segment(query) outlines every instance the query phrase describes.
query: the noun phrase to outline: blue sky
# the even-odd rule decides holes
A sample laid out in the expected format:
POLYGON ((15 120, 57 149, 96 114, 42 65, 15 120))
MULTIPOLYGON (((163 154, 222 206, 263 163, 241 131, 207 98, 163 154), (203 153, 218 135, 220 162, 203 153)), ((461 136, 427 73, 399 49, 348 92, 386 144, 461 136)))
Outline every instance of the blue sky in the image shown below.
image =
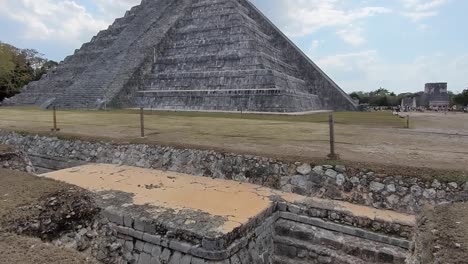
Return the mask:
MULTIPOLYGON (((468 17, 465 13, 468 9, 468 1, 464 0, 252 0, 258 7, 331 77, 347 92, 362 90, 369 91, 384 87, 396 92, 413 92, 422 90, 426 82, 448 82, 450 90, 458 92, 468 87, 468 17)), ((132 6, 138 4, 139 0, 0 0, 0 40, 24 48, 35 48, 50 58, 59 61, 86 42, 101 29, 105 28, 132 6)))

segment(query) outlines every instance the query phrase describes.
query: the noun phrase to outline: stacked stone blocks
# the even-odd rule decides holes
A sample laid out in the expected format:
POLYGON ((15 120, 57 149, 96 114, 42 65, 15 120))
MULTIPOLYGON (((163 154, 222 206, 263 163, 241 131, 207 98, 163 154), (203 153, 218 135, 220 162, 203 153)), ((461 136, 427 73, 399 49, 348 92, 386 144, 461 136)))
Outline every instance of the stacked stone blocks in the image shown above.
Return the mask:
POLYGON ((45 77, 25 88, 23 93, 13 98, 9 103, 16 105, 34 104, 49 107, 99 109, 105 107, 142 107, 156 109, 282 112, 297 112, 326 109, 355 110, 355 103, 247 0, 145 0, 138 6, 133 8, 106 30, 100 32, 45 77))

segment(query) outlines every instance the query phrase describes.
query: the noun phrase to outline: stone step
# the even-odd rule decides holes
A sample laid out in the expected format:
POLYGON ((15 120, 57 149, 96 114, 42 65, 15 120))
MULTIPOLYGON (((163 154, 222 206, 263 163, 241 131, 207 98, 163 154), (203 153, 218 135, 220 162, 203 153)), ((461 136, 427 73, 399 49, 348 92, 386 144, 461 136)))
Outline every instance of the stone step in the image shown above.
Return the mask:
POLYGON ((170 95, 181 96, 184 94, 188 96, 200 95, 209 94, 214 94, 233 95, 231 96, 239 95, 243 95, 266 94, 280 94, 283 90, 276 88, 271 88, 257 89, 254 88, 250 89, 226 89, 222 90, 206 89, 188 90, 190 89, 184 90, 177 89, 171 90, 147 90, 139 91, 139 95, 146 97, 159 96, 164 93, 166 96, 170 95))
MULTIPOLYGON (((156 66, 156 71, 166 69, 170 65, 176 66, 174 70, 181 70, 180 67, 186 64, 195 64, 199 63, 206 66, 211 66, 211 67, 219 65, 218 68, 223 68, 223 64, 230 63, 234 63, 231 61, 238 61, 244 64, 234 65, 242 69, 245 63, 247 66, 252 65, 257 65, 262 62, 269 68, 295 76, 297 75, 297 68, 283 61, 279 58, 276 58, 263 52, 257 52, 254 50, 248 48, 234 52, 232 51, 226 51, 222 53, 216 52, 209 54, 180 54, 176 56, 169 56, 158 58, 155 64, 156 66)), ((193 68, 193 65, 189 65, 189 68, 193 68)))
POLYGON ((214 42, 216 41, 207 42, 202 40, 200 41, 192 41, 188 42, 186 41, 181 41, 173 45, 172 47, 165 50, 163 56, 168 56, 166 57, 175 56, 181 54, 192 54, 196 51, 198 53, 202 51, 207 52, 222 52, 226 50, 234 50, 251 49, 267 54, 272 57, 275 57, 282 61, 285 59, 280 51, 272 46, 264 43, 260 43, 252 39, 248 40, 235 40, 225 39, 224 42, 214 42))
POLYGON ((204 71, 208 72, 212 71, 231 70, 236 70, 240 69, 247 70, 257 70, 264 69, 264 67, 259 60, 258 57, 249 57, 239 58, 232 56, 234 57, 229 57, 223 60, 220 59, 216 60, 210 60, 209 57, 203 58, 197 58, 196 60, 188 61, 183 61, 177 62, 171 61, 159 62, 154 65, 154 69, 153 74, 162 73, 173 73, 181 71, 183 72, 190 71, 204 71))
POLYGON ((190 36, 187 36, 183 38, 177 38, 177 35, 170 48, 176 49, 187 48, 191 48, 200 46, 219 45, 229 45, 237 43, 248 43, 255 46, 253 47, 258 47, 259 45, 265 49, 269 49, 271 53, 280 54, 283 52, 279 49, 275 48, 274 46, 269 43, 265 42, 261 42, 256 39, 245 34, 232 34, 228 37, 224 37, 214 36, 207 38, 208 37, 202 38, 186 38, 190 36))
POLYGON ((329 255, 334 254, 347 256, 350 258, 357 258, 370 263, 405 263, 408 251, 402 248, 349 235, 329 230, 300 223, 295 223, 289 220, 280 219, 276 224, 275 229, 277 237, 274 239, 280 244, 285 245, 286 248, 290 247, 299 248, 310 252, 320 255, 328 254, 329 255))
POLYGON ((338 260, 336 259, 331 262, 331 258, 330 257, 322 256, 318 256, 316 260, 312 261, 308 260, 300 260, 296 259, 292 260, 290 258, 281 256, 273 256, 272 259, 271 263, 274 264, 374 264, 376 263, 368 262, 364 262, 361 260, 357 259, 353 259, 343 258, 338 260))
POLYGON ((231 25, 227 24, 225 25, 207 25, 199 27, 190 27, 192 26, 182 27, 177 29, 176 34, 182 34, 186 35, 197 34, 201 36, 205 35, 210 36, 215 36, 240 33, 252 35, 264 41, 272 41, 274 37, 267 35, 258 29, 253 27, 247 27, 241 24, 235 25, 237 24, 231 25))
POLYGON ((195 12, 199 12, 210 13, 222 10, 229 9, 234 9, 241 10, 244 12, 248 12, 248 9, 243 6, 237 1, 215 0, 209 0, 207 1, 201 1, 193 3, 191 7, 192 7, 192 13, 195 12))
MULTIPOLYGON (((67 106, 71 108, 95 108, 99 99, 106 98, 111 100, 129 79, 132 73, 138 69, 145 59, 145 53, 141 50, 148 50, 162 41, 171 27, 173 27, 190 3, 187 0, 182 3, 176 3, 170 0, 162 0, 158 1, 143 1, 144 7, 138 15, 126 18, 134 20, 125 29, 125 37, 119 37, 114 40, 111 47, 88 67, 71 86, 67 87, 65 91, 57 100, 57 104, 67 106), (157 22, 160 26, 154 27, 157 22), (145 41, 141 41, 142 38, 147 38, 145 41)), ((102 41, 98 36, 91 46, 102 41)), ((124 20, 116 20, 117 25, 124 20)))

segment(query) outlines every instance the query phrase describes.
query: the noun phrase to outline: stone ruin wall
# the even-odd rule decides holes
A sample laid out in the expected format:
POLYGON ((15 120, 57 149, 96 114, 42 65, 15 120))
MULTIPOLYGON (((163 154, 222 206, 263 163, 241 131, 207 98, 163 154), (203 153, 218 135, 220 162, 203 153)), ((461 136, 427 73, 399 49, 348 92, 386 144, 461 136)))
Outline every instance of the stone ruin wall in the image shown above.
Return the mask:
MULTIPOLYGON (((214 264, 229 263, 269 263, 273 253, 273 225, 277 219, 276 214, 272 214, 264 219, 262 219, 263 223, 254 229, 244 233, 239 234, 240 238, 230 243, 226 241, 186 241, 175 238, 169 232, 165 234, 154 233, 155 228, 151 223, 145 222, 145 219, 135 219, 124 213, 120 214, 110 211, 104 211, 101 221, 111 229, 118 245, 121 250, 121 257, 125 263, 134 263, 143 264, 156 263, 187 264, 210 263, 214 264)), ((100 255, 105 256, 105 251, 100 255)), ((189 237, 189 233, 184 236, 189 237)))
POLYGON ((104 208, 92 225, 69 232, 53 242, 57 246, 70 248, 87 253, 104 263, 124 263, 147 264, 153 263, 186 264, 255 264, 332 263, 354 264, 359 263, 404 263, 412 246, 410 239, 413 226, 404 222, 373 219, 354 215, 353 213, 322 205, 318 206, 312 203, 297 204, 280 201, 255 220, 251 221, 243 231, 236 231, 235 240, 204 241, 193 238, 187 233, 176 238, 173 233, 157 231, 156 225, 144 218, 139 218, 127 213, 115 211, 111 208, 104 208))
MULTIPOLYGON (((183 241, 168 234, 151 234, 154 229, 143 220, 105 209, 93 225, 85 226, 64 235, 53 242, 56 246, 72 248, 89 253, 104 263, 172 263, 176 264, 205 263, 257 263, 261 264, 272 263, 283 264, 300 263, 404 263, 414 249, 412 239, 414 227, 406 223, 364 218, 323 205, 312 204, 296 204, 279 201, 248 228, 239 233, 235 241, 183 241)), ((414 179, 405 180, 401 177, 386 177, 369 172, 350 177, 346 175, 346 169, 342 166, 311 166, 307 164, 291 164, 253 156, 215 153, 210 151, 188 150, 142 145, 118 145, 62 140, 55 138, 23 135, 7 132, 0 132, 0 141, 20 148, 31 155, 33 161, 49 166, 53 165, 58 167, 35 167, 40 171, 74 166, 90 162, 103 162, 173 170, 197 175, 251 182, 303 194, 317 182, 310 179, 322 175, 321 191, 330 187, 335 193, 346 194, 346 182, 357 183, 356 178, 370 183, 359 182, 360 191, 372 193, 371 197, 384 197, 390 193, 395 194, 404 184, 411 186, 408 194, 433 203, 461 199, 466 195, 465 186, 457 183, 424 182, 414 179), (446 195, 443 200, 436 200, 426 193, 445 191, 446 195), (232 170, 233 166, 243 168, 238 171, 232 170), (73 159, 70 163, 64 160, 73 159), (390 178, 388 182, 382 178, 390 178)), ((401 211, 419 210, 420 203, 406 207, 400 204, 395 209, 401 211)), ((389 207, 386 203, 370 205, 376 207, 389 207)), ((24 164, 31 164, 26 158, 24 164)))
POLYGON ((8 169, 26 172, 31 173, 35 173, 34 167, 32 163, 27 154, 21 151, 16 150, 16 149, 4 146, 6 147, 0 150, 0 168, 4 169, 8 169))
POLYGON ((424 202, 435 204, 468 201, 468 183, 460 182, 443 182, 436 180, 432 181, 400 175, 390 175, 378 174, 363 168, 357 172, 352 172, 343 166, 337 165, 312 166, 308 164, 283 162, 273 159, 248 155, 239 155, 212 151, 189 149, 181 149, 151 145, 137 144, 126 144, 96 143, 81 141, 64 140, 53 137, 26 135, 4 131, 0 131, 0 144, 9 144, 27 153, 39 172, 43 172, 72 167, 88 163, 99 163, 118 164, 179 172, 193 175, 248 182, 302 195, 313 196, 346 201, 382 209, 389 209, 401 212, 412 213, 417 213, 424 202))

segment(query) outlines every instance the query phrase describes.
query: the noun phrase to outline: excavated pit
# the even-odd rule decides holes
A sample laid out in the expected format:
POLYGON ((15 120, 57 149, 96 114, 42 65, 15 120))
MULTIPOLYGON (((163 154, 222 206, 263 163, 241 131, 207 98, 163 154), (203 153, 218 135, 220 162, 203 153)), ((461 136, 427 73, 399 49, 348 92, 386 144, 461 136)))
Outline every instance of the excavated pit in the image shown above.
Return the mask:
MULTIPOLYGON (((26 153, 0 144, 0 164, 4 169, 0 169, 0 253, 3 263, 58 263, 62 264, 81 263, 314 263, 466 263, 466 203, 426 206, 416 223, 415 216, 342 202, 300 196, 250 184, 170 172, 123 166, 98 164, 59 170, 38 177, 27 173, 48 166, 39 159, 33 164, 26 153)), ((439 186, 443 191, 456 185, 451 183, 439 186)), ((68 162, 54 169, 78 166, 68 162)), ((309 167, 303 165, 294 169, 301 173, 309 167)), ((193 164, 189 160, 187 165, 179 164, 182 168, 193 164)), ((342 171, 343 167, 336 166, 335 171, 342 171)), ((209 176, 223 178, 222 174, 209 176)), ((178 166, 171 169, 181 171, 178 166)), ((263 185, 270 186, 264 179, 263 185)))
MULTIPOLYGON (((61 181, 86 190, 92 195, 100 213, 82 227, 91 226, 87 231, 104 235, 107 239, 92 240, 89 244, 101 249, 88 251, 103 263, 404 263, 412 244, 409 240, 416 221, 414 216, 340 202, 306 197, 282 192, 251 184, 125 166, 96 164, 77 167, 40 175, 46 178, 61 181), (99 248, 98 242, 106 243, 99 248)), ((64 244, 67 239, 59 238, 64 244)))

